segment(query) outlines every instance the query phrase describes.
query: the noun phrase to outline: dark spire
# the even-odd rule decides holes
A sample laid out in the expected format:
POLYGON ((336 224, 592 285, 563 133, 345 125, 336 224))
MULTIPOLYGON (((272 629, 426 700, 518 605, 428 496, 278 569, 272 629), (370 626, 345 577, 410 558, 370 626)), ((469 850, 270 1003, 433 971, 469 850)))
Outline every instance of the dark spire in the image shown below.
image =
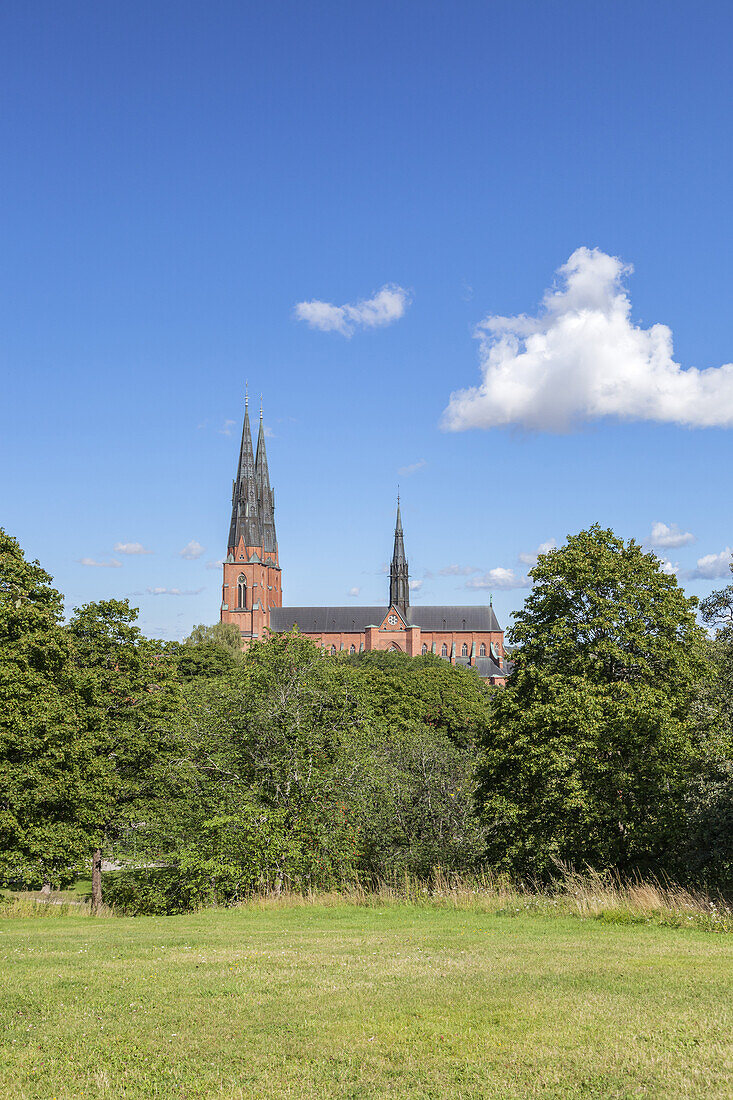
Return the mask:
POLYGON ((234 552, 242 536, 246 546, 257 546, 261 544, 254 457, 248 409, 248 397, 245 396, 245 413, 237 476, 233 488, 232 513, 228 545, 229 550, 234 552))
POLYGON ((399 497, 398 498, 393 557, 390 572, 390 606, 395 606, 406 618, 409 605, 409 584, 408 565, 405 554, 399 497))
POLYGON ((263 414, 261 405, 259 431, 255 464, 255 475, 257 490, 258 509, 262 536, 262 546, 265 553, 276 553, 277 545, 274 517, 274 492, 270 487, 263 420, 263 414))

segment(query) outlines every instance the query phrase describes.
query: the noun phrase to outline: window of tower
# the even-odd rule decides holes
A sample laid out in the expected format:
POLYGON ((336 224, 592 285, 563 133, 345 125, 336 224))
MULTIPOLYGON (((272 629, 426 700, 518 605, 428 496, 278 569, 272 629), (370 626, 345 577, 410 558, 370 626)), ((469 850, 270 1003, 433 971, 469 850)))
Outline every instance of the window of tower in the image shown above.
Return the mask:
POLYGON ((245 609, 247 605, 246 602, 246 595, 247 585, 245 575, 240 574, 237 585, 238 600, 237 604, 238 608, 245 609))

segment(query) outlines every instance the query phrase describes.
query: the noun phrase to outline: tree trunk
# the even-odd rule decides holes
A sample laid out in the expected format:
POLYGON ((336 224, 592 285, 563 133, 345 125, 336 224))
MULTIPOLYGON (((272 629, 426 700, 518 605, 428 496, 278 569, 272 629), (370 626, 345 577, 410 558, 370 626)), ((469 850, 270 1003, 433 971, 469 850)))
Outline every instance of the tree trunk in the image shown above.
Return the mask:
POLYGON ((96 915, 101 911, 102 903, 102 851, 100 847, 93 850, 92 859, 92 900, 91 909, 92 913, 96 915))

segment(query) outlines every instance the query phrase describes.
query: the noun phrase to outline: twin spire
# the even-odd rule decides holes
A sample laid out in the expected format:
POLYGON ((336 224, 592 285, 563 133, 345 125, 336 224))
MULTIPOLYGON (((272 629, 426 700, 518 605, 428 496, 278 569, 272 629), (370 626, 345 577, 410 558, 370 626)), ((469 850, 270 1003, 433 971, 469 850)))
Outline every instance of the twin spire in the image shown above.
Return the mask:
POLYGON ((277 547, 274 517, 274 492, 270 486, 266 450, 262 405, 260 411, 260 422, 256 453, 254 455, 248 408, 248 394, 245 398, 245 413, 237 476, 233 484, 232 513, 228 544, 228 550, 234 554, 241 538, 247 547, 261 547, 265 553, 276 553, 277 547))
POLYGON ((390 571, 390 606, 395 606, 406 619, 409 606, 409 583, 408 564, 405 554, 399 496, 398 497, 393 556, 390 571))

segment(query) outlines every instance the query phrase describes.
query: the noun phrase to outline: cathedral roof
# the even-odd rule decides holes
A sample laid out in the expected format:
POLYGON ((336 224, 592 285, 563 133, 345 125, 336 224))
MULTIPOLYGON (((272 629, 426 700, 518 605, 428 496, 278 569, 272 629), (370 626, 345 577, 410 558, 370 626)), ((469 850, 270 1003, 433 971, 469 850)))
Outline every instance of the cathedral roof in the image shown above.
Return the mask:
MULTIPOLYGON (((285 631, 297 626, 304 633, 363 632, 369 626, 375 626, 381 623, 388 609, 381 605, 368 607, 347 606, 339 607, 273 607, 270 611, 270 626, 273 631, 285 631)), ((422 605, 409 607, 406 612, 409 625, 420 627, 422 631, 449 632, 462 631, 497 632, 501 629, 491 606, 437 606, 422 605)))

